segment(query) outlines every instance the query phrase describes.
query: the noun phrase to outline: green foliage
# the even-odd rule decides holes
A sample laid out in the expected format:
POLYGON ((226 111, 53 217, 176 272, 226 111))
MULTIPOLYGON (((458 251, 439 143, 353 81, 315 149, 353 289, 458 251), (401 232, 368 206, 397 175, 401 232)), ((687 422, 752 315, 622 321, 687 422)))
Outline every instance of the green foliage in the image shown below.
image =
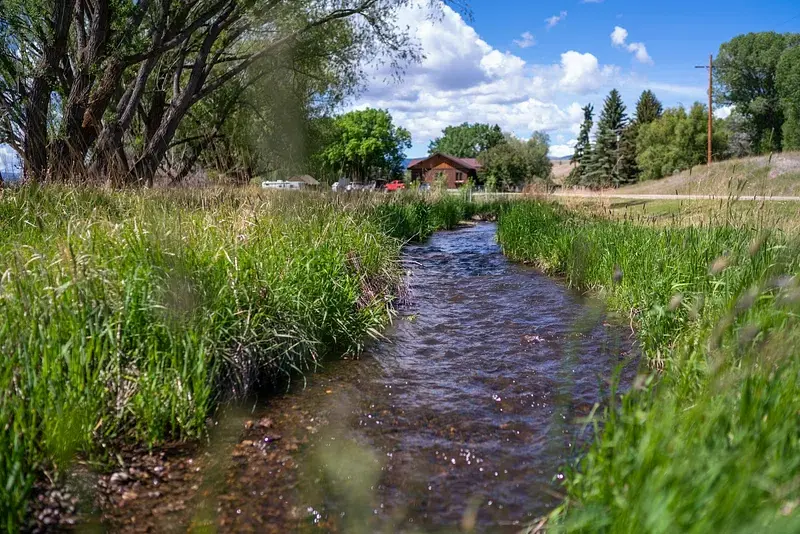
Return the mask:
POLYGON ((590 157, 582 174, 580 185, 595 188, 600 188, 620 185, 623 179, 627 180, 631 177, 620 177, 620 144, 623 131, 628 122, 621 96, 617 90, 613 89, 605 99, 604 106, 599 119, 597 138, 590 157))
POLYGON ((800 338, 800 287, 792 276, 800 275, 799 244, 779 234, 721 225, 681 228, 657 228, 583 217, 551 205, 520 202, 501 214, 498 236, 506 254, 515 259, 536 263, 547 272, 564 276, 571 287, 598 292, 611 309, 633 319, 645 362, 629 391, 618 397, 612 389, 612 401, 593 422, 596 440, 577 465, 565 471, 566 501, 550 518, 549 532, 796 532, 800 527, 796 482, 800 473, 797 451, 800 431, 800 365, 796 348, 800 338))
POLYGON ((320 181, 329 182, 334 178, 320 160, 319 154, 331 137, 332 119, 328 116, 334 107, 355 90, 359 80, 350 67, 355 58, 358 37, 348 23, 338 23, 312 32, 296 42, 290 51, 274 54, 255 63, 241 75, 196 104, 182 125, 178 137, 189 140, 183 161, 191 166, 195 164, 235 183, 245 183, 255 176, 268 176, 274 179, 283 179, 300 174, 311 174, 320 181), (282 55, 290 56, 292 63, 303 68, 286 69, 289 58, 282 55))
POLYGON ((747 117, 754 149, 759 152, 766 152, 781 149, 782 128, 784 119, 776 78, 777 68, 781 57, 788 48, 800 43, 800 34, 779 34, 775 32, 763 32, 740 35, 721 45, 714 66, 717 101, 727 105, 735 105, 738 111, 747 117))
POLYGON ((783 137, 783 150, 800 150, 800 46, 794 46, 783 53, 778 63, 776 76, 779 95, 785 118, 782 131, 783 137))
POLYGON ((539 178, 549 180, 552 169, 552 163, 547 156, 549 149, 549 138, 545 133, 535 132, 529 140, 523 141, 511 136, 507 136, 505 141, 480 154, 479 158, 483 166, 483 175, 487 182, 491 181, 492 187, 508 190, 523 186, 535 178, 539 178))
POLYGON ((411 146, 411 135, 405 128, 395 126, 387 110, 369 109, 349 112, 336 118, 333 123, 330 142, 323 150, 321 156, 330 169, 343 172, 354 179, 366 180, 377 175, 384 177, 400 177, 403 171, 402 164, 405 154, 405 150, 411 146))
POLYGON ((457 126, 449 126, 444 129, 442 136, 431 141, 429 148, 429 154, 440 153, 461 158, 475 158, 481 153, 503 143, 505 138, 499 126, 479 123, 464 123, 457 126))
POLYGON ((639 169, 636 160, 637 155, 636 148, 637 148, 636 141, 638 134, 638 123, 632 123, 624 129, 620 138, 617 167, 617 185, 624 185, 634 183, 639 180, 639 169))
POLYGON ((582 108, 583 114, 583 119, 571 161, 571 164, 574 166, 566 180, 566 185, 579 185, 582 181, 586 166, 591 156, 591 146, 590 135, 593 125, 593 108, 592 104, 588 104, 582 108))
MULTIPOLYGON (((639 126, 639 133, 637 139, 637 163, 642 173, 642 179, 656 179, 707 162, 707 106, 695 102, 688 114, 683 107, 667 109, 661 118, 649 124, 639 126)), ((722 120, 716 118, 712 143, 712 153, 723 157, 727 150, 727 133, 722 120)))
POLYGON ((663 106, 652 90, 646 90, 642 92, 636 106, 635 119, 634 119, 637 124, 647 124, 661 117, 663 113, 663 106))
POLYGON ((239 182, 259 172, 303 172, 308 166, 306 145, 308 121, 332 109, 366 81, 365 58, 382 60, 395 75, 408 63, 421 60, 420 48, 407 29, 395 24, 398 11, 410 3, 406 0, 331 3, 321 0, 299 0, 291 2, 158 1, 112 0, 89 6, 83 0, 3 0, 0 9, 0 100, 4 102, 0 140, 24 154, 25 174, 31 179, 70 182, 111 180, 118 185, 152 185, 157 170, 166 169, 173 181, 178 181, 197 165, 236 176, 239 182))

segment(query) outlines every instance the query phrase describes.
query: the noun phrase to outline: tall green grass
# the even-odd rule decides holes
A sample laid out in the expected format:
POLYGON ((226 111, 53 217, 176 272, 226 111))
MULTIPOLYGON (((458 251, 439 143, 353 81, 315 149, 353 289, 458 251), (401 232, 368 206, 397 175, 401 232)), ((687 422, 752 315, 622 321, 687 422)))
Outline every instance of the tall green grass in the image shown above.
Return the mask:
POLYGON ((612 309, 630 315, 649 365, 617 403, 606 408, 593 445, 566 477, 567 499, 551 518, 551 531, 590 532, 800 532, 800 327, 797 320, 800 309, 800 248, 795 240, 766 228, 719 226, 657 228, 576 215, 556 206, 532 202, 514 205, 501 215, 498 235, 505 252, 514 259, 535 263, 549 273, 563 275, 571 286, 601 294, 612 309))
POLYGON ((460 199, 431 200, 416 196, 357 195, 337 197, 218 189, 198 191, 105 192, 93 189, 21 188, 0 190, 0 446, 0 517, 10 532, 21 525, 33 481, 43 471, 58 475, 76 453, 91 455, 125 442, 152 444, 175 439, 194 439, 204 436, 206 419, 222 402, 314 369, 326 358, 356 352, 390 320, 392 303, 402 279, 397 262, 402 241, 425 238, 436 228, 450 228, 471 209, 460 199))

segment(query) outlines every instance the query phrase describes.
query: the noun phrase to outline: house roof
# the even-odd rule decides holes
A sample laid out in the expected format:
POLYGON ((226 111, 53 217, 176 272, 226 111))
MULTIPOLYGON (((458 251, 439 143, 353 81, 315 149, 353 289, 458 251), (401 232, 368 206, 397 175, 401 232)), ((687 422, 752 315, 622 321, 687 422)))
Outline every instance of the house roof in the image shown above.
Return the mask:
POLYGON ((294 176, 288 179, 288 181, 295 182, 302 182, 308 185, 314 186, 319 185, 319 182, 310 175, 297 175, 299 176, 294 176))
POLYGON ((441 156, 454 162, 465 168, 476 170, 480 170, 482 166, 476 158, 459 158, 441 153, 436 153, 424 158, 419 158, 410 160, 407 166, 407 169, 413 167, 420 163, 424 162, 437 156, 441 156))

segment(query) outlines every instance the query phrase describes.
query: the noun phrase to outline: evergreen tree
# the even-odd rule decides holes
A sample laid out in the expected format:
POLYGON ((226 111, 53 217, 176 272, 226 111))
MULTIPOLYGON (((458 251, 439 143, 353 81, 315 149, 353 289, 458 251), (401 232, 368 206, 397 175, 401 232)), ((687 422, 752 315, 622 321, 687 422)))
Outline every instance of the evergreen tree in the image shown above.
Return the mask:
POLYGON ((614 132, 601 123, 597 135, 596 140, 582 177, 582 184, 593 189, 610 187, 614 181, 614 177, 617 163, 617 141, 614 132))
POLYGON ((634 122, 625 128, 620 139, 616 186, 624 185, 634 183, 638 180, 640 172, 636 160, 637 155, 636 148, 636 138, 638 134, 638 123, 634 122))
POLYGON ((636 105, 635 123, 640 124, 647 124, 661 117, 663 113, 663 106, 654 93, 650 90, 645 90, 642 93, 636 105))
POLYGON ((582 108, 584 115, 584 119, 581 125, 573 156, 570 163, 574 166, 566 180, 567 185, 577 185, 582 182, 582 178, 585 168, 585 164, 588 160, 588 155, 591 151, 590 133, 593 126, 593 104, 588 104, 582 108))
POLYGON ((620 141, 627 122, 626 109, 617 90, 613 89, 605 99, 603 108, 599 121, 599 127, 596 142, 593 150, 593 154, 583 177, 584 184, 593 188, 607 187, 620 184, 619 166, 620 152, 620 141))

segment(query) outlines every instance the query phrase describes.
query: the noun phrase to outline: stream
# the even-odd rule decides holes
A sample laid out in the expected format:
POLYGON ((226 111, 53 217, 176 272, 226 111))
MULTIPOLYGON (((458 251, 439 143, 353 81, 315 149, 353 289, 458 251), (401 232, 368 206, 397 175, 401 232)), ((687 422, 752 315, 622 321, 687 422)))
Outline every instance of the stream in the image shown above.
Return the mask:
POLYGON ((608 393, 610 380, 621 368, 621 384, 629 383, 635 368, 630 327, 608 317, 599 303, 576 294, 559 281, 507 260, 495 240, 495 224, 485 223, 435 235, 427 243, 405 247, 403 260, 408 270, 409 297, 382 341, 374 342, 360 359, 334 362, 287 393, 231 413, 221 421, 210 446, 202 451, 149 454, 118 486, 106 479, 109 492, 100 521, 116 530, 181 532, 215 527, 222 531, 265 532, 329 531, 342 532, 517 532, 551 510, 563 499, 560 468, 591 440, 591 431, 582 421, 608 393))

